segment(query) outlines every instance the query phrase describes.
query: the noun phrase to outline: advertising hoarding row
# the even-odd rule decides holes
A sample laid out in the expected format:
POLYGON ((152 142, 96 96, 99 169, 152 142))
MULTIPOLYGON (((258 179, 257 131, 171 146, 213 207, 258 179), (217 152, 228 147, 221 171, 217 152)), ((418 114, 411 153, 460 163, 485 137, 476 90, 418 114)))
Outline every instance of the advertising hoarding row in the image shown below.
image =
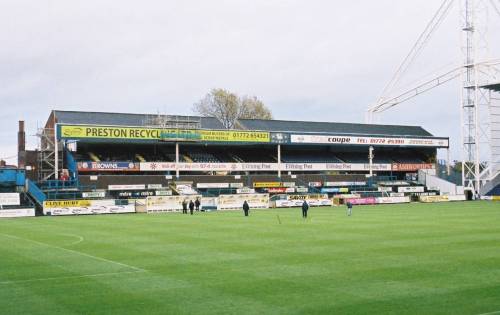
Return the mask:
MULTIPOLYGON (((370 171, 370 165, 367 163, 272 163, 187 163, 183 162, 179 163, 171 162, 143 162, 139 163, 125 162, 96 162, 87 161, 78 163, 78 172, 153 172, 168 171, 172 172, 177 170, 182 171, 217 171, 230 172, 259 171, 339 171, 370 171)), ((402 163, 385 164, 381 163, 376 163, 371 165, 373 171, 415 171, 421 169, 432 169, 435 165, 428 163, 412 163, 408 164, 402 163)))
POLYGON ((200 198, 202 206, 214 209, 223 210, 240 210, 244 202, 246 200, 251 208, 269 208, 269 194, 235 194, 233 195, 221 195, 217 197, 204 198, 200 195, 192 196, 172 196, 160 197, 154 196, 146 198, 146 208, 149 213, 160 212, 178 212, 182 210, 182 202, 185 200, 195 200, 196 198, 200 198))
POLYGON ((235 130, 215 130, 193 129, 164 128, 128 127, 97 125, 70 125, 60 124, 58 130, 58 135, 59 139, 99 139, 122 140, 146 140, 169 141, 191 141, 214 142, 235 142, 268 143, 312 144, 345 145, 386 146, 431 147, 449 147, 449 142, 448 138, 439 138, 435 137, 427 138, 416 138, 372 136, 352 136, 329 134, 294 134, 278 132, 235 130))

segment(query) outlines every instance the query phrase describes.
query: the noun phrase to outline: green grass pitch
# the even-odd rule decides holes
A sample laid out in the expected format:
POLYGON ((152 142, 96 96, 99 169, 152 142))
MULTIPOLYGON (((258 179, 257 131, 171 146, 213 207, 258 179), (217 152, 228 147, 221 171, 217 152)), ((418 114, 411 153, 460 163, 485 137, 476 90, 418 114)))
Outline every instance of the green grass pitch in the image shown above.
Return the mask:
POLYGON ((469 314, 500 313, 500 203, 484 202, 464 202, 460 203, 420 204, 354 207, 353 217, 346 217, 344 208, 311 208, 308 220, 301 219, 301 209, 253 210, 246 219, 240 211, 228 212, 197 213, 193 216, 178 214, 51 217, 0 220, 0 314, 370 314, 469 314))

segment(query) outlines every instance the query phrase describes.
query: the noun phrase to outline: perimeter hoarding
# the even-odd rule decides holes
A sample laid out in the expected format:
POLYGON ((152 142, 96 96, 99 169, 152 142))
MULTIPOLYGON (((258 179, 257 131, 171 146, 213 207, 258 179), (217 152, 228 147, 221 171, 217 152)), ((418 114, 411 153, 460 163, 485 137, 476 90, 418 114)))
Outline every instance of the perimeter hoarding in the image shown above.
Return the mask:
POLYGON ((265 143, 301 145, 306 144, 349 145, 386 146, 428 147, 445 148, 449 147, 449 139, 433 137, 425 138, 416 138, 373 136, 352 136, 328 134, 295 134, 280 132, 236 130, 179 129, 173 128, 150 128, 138 126, 128 126, 84 125, 58 124, 57 133, 59 139, 64 140, 92 140, 100 140, 169 141, 182 141, 252 143, 265 143))
MULTIPOLYGON (((274 163, 186 163, 164 162, 141 162, 139 168, 140 171, 145 171, 149 172, 156 171, 174 171, 178 169, 180 171, 262 171, 278 171, 280 167, 282 171, 367 171, 370 169, 370 165, 365 163, 280 163, 282 164, 274 163)), ((375 171, 392 171, 392 166, 388 163, 386 164, 372 164, 372 169, 375 171)))
POLYGON ((264 143, 270 143, 271 139, 269 132, 253 131, 225 130, 210 130, 188 129, 156 128, 134 127, 102 126, 104 125, 58 125, 58 139, 79 139, 140 140, 176 141, 180 140, 185 141, 226 142, 241 142, 264 143))
POLYGON ((43 202, 43 211, 44 215, 51 215, 55 216, 60 215, 77 215, 100 214, 135 213, 135 205, 127 203, 119 202, 111 199, 109 200, 70 200, 48 201, 43 202))
POLYGON ((354 136, 332 135, 322 135, 300 134, 291 134, 290 139, 291 143, 300 144, 319 144, 342 145, 359 145, 382 146, 402 146, 425 147, 449 147, 449 142, 448 138, 414 138, 392 137, 372 137, 354 136))
POLYGON ((8 218, 27 217, 34 217, 35 215, 35 209, 33 208, 23 208, 19 209, 6 209, 0 210, 0 218, 8 218))
POLYGON ((18 193, 0 193, 0 206, 13 206, 20 205, 20 194, 18 193))

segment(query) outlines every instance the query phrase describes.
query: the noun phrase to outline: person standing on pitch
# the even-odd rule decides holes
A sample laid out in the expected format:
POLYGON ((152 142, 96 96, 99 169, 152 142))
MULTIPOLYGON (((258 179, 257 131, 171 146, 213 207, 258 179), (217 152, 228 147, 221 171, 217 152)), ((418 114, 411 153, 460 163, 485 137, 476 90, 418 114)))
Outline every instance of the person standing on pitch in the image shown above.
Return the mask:
POLYGON ((199 197, 197 197, 195 201, 195 206, 197 212, 198 210, 199 212, 201 203, 199 197))
POLYGON ((346 203, 347 207, 347 215, 350 216, 352 215, 352 208, 353 206, 351 202, 349 201, 346 203))
POLYGON ((309 206, 306 200, 305 199, 302 205, 302 215, 304 219, 307 218, 307 214, 308 212, 309 206))
POLYGON ((191 200, 190 199, 189 206, 190 214, 193 215, 193 213, 195 206, 194 202, 191 200))
POLYGON ((182 212, 183 214, 187 214, 187 205, 188 207, 187 199, 184 199, 182 203, 182 212))
POLYGON ((246 200, 245 200, 243 204, 243 207, 244 215, 247 216, 249 215, 249 205, 246 200))

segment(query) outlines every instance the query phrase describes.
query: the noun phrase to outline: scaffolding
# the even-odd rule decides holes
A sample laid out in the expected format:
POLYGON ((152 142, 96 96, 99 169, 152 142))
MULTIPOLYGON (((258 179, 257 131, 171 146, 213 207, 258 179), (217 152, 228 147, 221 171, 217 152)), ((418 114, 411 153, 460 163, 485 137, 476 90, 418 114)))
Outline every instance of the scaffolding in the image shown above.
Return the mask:
POLYGON ((143 121, 143 125, 150 128, 171 129, 201 129, 201 118, 194 116, 189 116, 167 115, 158 114, 156 115, 148 115, 146 119, 143 121))
MULTIPOLYGON (((57 170, 62 168, 63 161, 61 152, 56 152, 55 140, 54 133, 54 128, 40 128, 37 133, 39 141, 38 162, 37 172, 38 176, 38 181, 44 181, 52 179, 57 179, 57 170), (56 159, 58 163, 56 165, 56 159)), ((61 146, 58 146, 59 149, 61 146)))

